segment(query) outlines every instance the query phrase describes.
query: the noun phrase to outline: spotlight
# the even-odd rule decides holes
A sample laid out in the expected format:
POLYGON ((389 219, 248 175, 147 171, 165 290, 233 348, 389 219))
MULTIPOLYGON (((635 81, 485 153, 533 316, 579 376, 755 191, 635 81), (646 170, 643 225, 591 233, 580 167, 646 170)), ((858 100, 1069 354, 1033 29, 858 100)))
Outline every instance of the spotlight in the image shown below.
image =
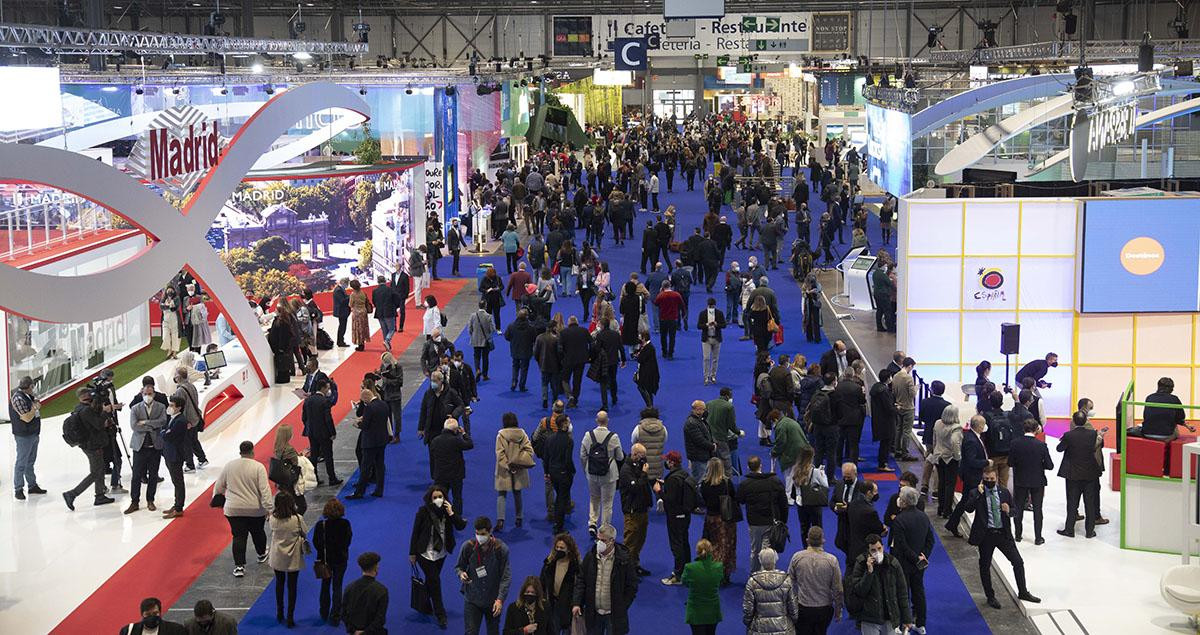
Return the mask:
POLYGON ((178 87, 174 87, 171 91, 173 95, 179 95, 181 91, 182 90, 178 87))
POLYGON ((898 79, 902 78, 904 74, 904 69, 901 63, 897 62, 895 65, 894 76, 898 79))
POLYGON ((312 55, 307 52, 302 51, 293 53, 293 58, 297 60, 307 61, 312 59, 312 55))
POLYGON ((357 36, 357 41, 360 43, 368 43, 371 26, 363 21, 355 24, 351 27, 357 36))
POLYGON ((296 21, 289 23, 289 30, 292 39, 298 39, 298 36, 306 31, 306 23, 301 20, 296 20, 296 21))
POLYGON ((904 74, 904 84, 905 88, 910 89, 915 89, 917 86, 915 77, 911 71, 904 74))
POLYGON ((296 61, 294 65, 294 67, 297 73, 302 73, 304 70, 304 65, 301 61, 296 61))
POLYGON ((367 93, 367 89, 366 91, 365 87, 360 87, 359 91, 359 94, 365 96, 367 93))
POLYGON ((268 84, 264 85, 263 89, 266 94, 270 95, 274 94, 275 91, 272 85, 268 83, 268 84))
POLYGON ((385 65, 385 60, 384 56, 380 55, 376 57, 375 64, 377 68, 384 68, 386 64, 385 65))
POLYGON ((1063 16, 1064 20, 1064 33, 1067 35, 1073 35, 1077 32, 1078 20, 1077 16, 1071 12, 1063 16))
POLYGON ((456 93, 456 87, 452 85, 445 87, 445 95, 450 96, 454 96, 456 93))
POLYGON ((986 20, 978 24, 979 29, 983 32, 983 39, 979 48, 990 48, 998 46, 996 38, 996 32, 998 25, 990 20, 986 20))
POLYGON ((1056 13, 1063 14, 1070 13, 1073 5, 1073 0, 1059 0, 1056 4, 1056 13))
POLYGON ((219 93, 223 96, 228 94, 228 90, 226 87, 222 86, 220 89, 219 93))
POLYGON ((264 70, 264 66, 260 63, 254 63, 251 67, 251 72, 255 74, 261 74, 264 70))
POLYGON ((1178 39, 1189 39, 1189 31, 1188 26, 1184 18, 1183 10, 1181 5, 1180 12, 1173 20, 1168 23, 1168 26, 1174 30, 1178 39))
POLYGON ((1138 72, 1148 72, 1154 69, 1154 47, 1150 40, 1152 39, 1148 30, 1143 35, 1142 41, 1138 48, 1138 72))
POLYGON ((408 95, 412 95, 413 93, 413 91, 411 87, 407 87, 405 90, 405 94, 408 95))
POLYGON ((938 44, 938 37, 943 30, 941 27, 935 26, 928 27, 927 42, 927 47, 930 49, 934 49, 938 44))
POLYGON ((1093 88, 1092 84, 1093 76, 1093 70, 1089 67, 1082 66, 1074 68, 1074 73, 1077 80, 1073 90, 1076 101, 1089 102, 1093 101, 1093 88))
POLYGON ((143 87, 139 86, 134 90, 135 94, 139 95, 143 95, 144 91, 143 87))

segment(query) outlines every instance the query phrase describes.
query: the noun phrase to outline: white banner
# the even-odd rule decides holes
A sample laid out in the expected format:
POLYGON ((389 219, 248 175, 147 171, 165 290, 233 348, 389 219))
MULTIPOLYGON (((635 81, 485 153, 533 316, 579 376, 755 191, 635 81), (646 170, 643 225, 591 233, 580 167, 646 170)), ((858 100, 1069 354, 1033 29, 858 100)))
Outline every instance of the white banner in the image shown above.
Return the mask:
POLYGON ((667 25, 662 15, 646 14, 624 16, 618 15, 598 15, 593 17, 593 41, 596 51, 608 51, 612 39, 645 37, 650 39, 649 55, 653 57, 688 56, 696 54, 721 55, 740 55, 753 53, 752 41, 758 39, 804 41, 800 51, 808 52, 811 48, 811 31, 812 14, 808 12, 787 12, 783 13, 759 14, 732 13, 720 18, 694 20, 695 32, 691 37, 667 38, 667 25))
POLYGON ((424 165, 425 179, 425 208, 423 218, 428 216, 431 212, 436 214, 439 219, 444 219, 445 197, 445 188, 443 168, 442 162, 426 161, 424 165))

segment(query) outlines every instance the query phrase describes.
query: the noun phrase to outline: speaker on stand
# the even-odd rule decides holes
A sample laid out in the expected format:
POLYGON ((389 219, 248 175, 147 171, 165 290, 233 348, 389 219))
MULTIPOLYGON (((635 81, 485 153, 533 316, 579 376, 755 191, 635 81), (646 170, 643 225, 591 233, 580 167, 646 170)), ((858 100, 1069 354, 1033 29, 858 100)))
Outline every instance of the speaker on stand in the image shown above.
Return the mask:
POLYGON ((1006 360, 1005 379, 1005 387, 1008 388, 1009 384, 1009 356, 1013 354, 1019 354, 1020 332, 1020 325, 1017 323, 1001 323, 1001 330, 1000 352, 1005 355, 1006 360))

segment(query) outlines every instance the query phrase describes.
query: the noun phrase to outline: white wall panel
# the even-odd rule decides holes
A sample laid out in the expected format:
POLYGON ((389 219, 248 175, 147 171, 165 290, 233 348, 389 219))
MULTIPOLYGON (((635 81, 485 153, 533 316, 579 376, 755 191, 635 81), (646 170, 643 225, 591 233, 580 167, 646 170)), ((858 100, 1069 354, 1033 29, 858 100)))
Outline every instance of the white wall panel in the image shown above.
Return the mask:
POLYGON ((908 261, 907 308, 912 309, 933 309, 956 310, 960 309, 959 282, 954 273, 959 269, 961 262, 959 258, 917 258, 908 261))
POLYGON ((959 356, 959 317, 958 312, 948 313, 909 313, 907 323, 907 340, 906 351, 916 359, 924 359, 934 363, 958 362, 959 356))

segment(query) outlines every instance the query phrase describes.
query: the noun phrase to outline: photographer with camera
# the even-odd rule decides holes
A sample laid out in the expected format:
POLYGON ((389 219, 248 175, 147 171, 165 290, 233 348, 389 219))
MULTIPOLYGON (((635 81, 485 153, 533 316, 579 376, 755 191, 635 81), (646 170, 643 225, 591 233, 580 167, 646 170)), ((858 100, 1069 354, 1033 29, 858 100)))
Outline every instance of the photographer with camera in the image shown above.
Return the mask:
POLYGON ((89 386, 79 387, 76 392, 79 403, 63 423, 63 436, 68 445, 80 448, 87 458, 89 466, 89 474, 73 489, 63 494, 67 507, 74 512, 74 500, 87 489, 89 485, 94 486, 95 495, 94 504, 98 506, 116 502, 104 493, 104 451, 112 442, 113 432, 109 429, 116 424, 113 418, 114 406, 110 403, 104 403, 89 386))
POLYGON ((103 451, 103 464, 105 473, 111 473, 110 484, 110 489, 115 492, 124 492, 125 490, 121 483, 122 455, 122 447, 124 440, 120 435, 120 429, 118 414, 123 409, 123 404, 118 400, 113 382, 114 373, 113 369, 105 368, 88 385, 92 392, 94 400, 98 400, 101 406, 110 407, 106 411, 108 419, 106 429, 110 439, 103 451))
POLYGON ((31 494, 43 494, 47 492, 38 485, 34 467, 36 461, 41 429, 40 407, 41 403, 34 393, 34 382, 31 377, 25 376, 20 379, 17 388, 11 392, 9 406, 9 416, 16 446, 16 456, 14 464, 14 493, 16 500, 25 500, 25 486, 31 494))

